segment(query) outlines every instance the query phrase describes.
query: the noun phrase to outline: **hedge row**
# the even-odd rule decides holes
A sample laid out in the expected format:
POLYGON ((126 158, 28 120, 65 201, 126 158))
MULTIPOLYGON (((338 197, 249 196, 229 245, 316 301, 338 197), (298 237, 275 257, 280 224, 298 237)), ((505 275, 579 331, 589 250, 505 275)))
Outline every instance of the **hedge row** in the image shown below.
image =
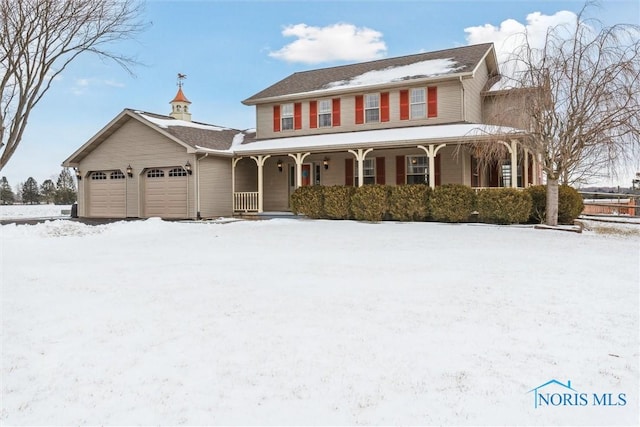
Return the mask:
MULTIPOLYGON (((466 222, 472 220, 475 213, 479 222, 506 224, 534 222, 543 222, 546 202, 545 186, 532 186, 523 191, 510 188, 483 189, 477 193, 468 186, 456 184, 447 184, 432 189, 425 185, 388 186, 384 185, 366 185, 358 188, 343 186, 308 186, 298 188, 291 197, 291 207, 294 214, 303 214, 311 218, 340 219, 352 219, 377 222, 385 219, 403 221, 418 221, 433 220, 443 222, 466 222)), ((583 210, 582 198, 576 190, 567 186, 561 186, 559 193, 559 223, 571 223, 583 210)))

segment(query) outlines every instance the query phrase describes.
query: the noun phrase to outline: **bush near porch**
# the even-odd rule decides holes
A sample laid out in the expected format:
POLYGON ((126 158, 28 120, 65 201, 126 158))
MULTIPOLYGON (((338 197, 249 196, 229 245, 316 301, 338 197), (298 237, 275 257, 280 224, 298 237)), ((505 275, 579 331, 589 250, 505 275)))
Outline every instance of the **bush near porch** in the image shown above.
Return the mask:
MULTIPOLYGON (((581 214, 584 209, 583 198, 577 190, 567 185, 560 185, 558 197, 558 224, 573 224, 573 221, 581 214)), ((532 205, 529 222, 534 223, 544 223, 546 218, 546 186, 542 185, 528 187, 526 191, 531 197, 532 201, 532 205)))
POLYGON ((476 203, 479 222, 502 224, 525 223, 528 221, 531 212, 532 206, 531 196, 526 192, 511 188, 482 189, 477 195, 476 203))
MULTIPOLYGON (((476 209, 479 222, 506 224, 544 221, 544 214, 546 201, 545 186, 532 186, 523 191, 510 188, 498 188, 481 190, 477 196, 472 188, 457 184, 449 184, 437 187, 433 190, 423 184, 398 186, 368 185, 356 188, 349 186, 310 186, 298 188, 291 196, 291 207, 294 214, 302 213, 311 218, 332 219, 354 219, 368 221, 380 221, 386 219, 405 221, 469 222, 476 209)), ((570 224, 583 211, 583 203, 580 194, 574 189, 568 186, 561 186, 559 193, 559 223, 570 224)))

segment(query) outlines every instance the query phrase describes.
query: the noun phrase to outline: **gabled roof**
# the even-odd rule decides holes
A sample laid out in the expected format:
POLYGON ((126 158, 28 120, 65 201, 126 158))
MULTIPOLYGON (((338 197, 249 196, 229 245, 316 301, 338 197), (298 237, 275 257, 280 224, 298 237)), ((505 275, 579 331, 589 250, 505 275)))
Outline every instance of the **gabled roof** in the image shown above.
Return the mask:
POLYGON ((255 130, 245 132, 235 129, 217 126, 209 124, 179 120, 169 116, 129 109, 125 109, 87 142, 62 163, 65 167, 73 166, 79 162, 126 123, 131 120, 135 120, 149 127, 178 144, 184 147, 188 153, 194 153, 203 148, 223 154, 232 155, 230 149, 233 144, 240 140, 250 140, 255 137, 255 130))
POLYGON ((491 74, 497 74, 497 61, 492 43, 487 43, 443 50, 341 66, 313 70, 295 73, 243 101, 244 105, 253 105, 279 98, 312 93, 331 93, 357 90, 365 87, 411 80, 425 80, 444 77, 450 77, 473 73, 482 61, 486 58, 491 74))

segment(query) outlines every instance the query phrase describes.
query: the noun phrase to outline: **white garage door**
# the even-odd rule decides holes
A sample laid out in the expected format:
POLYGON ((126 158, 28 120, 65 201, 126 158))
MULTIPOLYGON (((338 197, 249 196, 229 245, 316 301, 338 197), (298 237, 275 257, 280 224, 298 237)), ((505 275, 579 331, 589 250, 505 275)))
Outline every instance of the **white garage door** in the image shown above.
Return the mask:
POLYGON ((88 217, 115 218, 124 218, 126 215, 126 205, 125 201, 126 189, 126 183, 125 176, 121 171, 118 170, 114 171, 95 171, 90 173, 88 179, 88 217))
POLYGON ((181 167, 171 167, 169 168, 156 168, 147 170, 144 176, 145 181, 144 190, 144 211, 146 217, 179 218, 188 218, 187 208, 188 194, 188 176, 186 170, 181 167))

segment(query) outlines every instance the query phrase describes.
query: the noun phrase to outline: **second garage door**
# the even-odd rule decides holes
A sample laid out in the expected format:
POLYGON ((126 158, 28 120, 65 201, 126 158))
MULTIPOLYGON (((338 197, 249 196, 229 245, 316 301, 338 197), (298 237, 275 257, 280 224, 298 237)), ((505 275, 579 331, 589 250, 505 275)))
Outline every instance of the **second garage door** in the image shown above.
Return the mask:
POLYGON ((181 167, 171 167, 169 168, 155 168, 147 170, 144 176, 145 181, 144 190, 144 217, 150 217, 175 218, 188 218, 188 176, 186 170, 181 167))

